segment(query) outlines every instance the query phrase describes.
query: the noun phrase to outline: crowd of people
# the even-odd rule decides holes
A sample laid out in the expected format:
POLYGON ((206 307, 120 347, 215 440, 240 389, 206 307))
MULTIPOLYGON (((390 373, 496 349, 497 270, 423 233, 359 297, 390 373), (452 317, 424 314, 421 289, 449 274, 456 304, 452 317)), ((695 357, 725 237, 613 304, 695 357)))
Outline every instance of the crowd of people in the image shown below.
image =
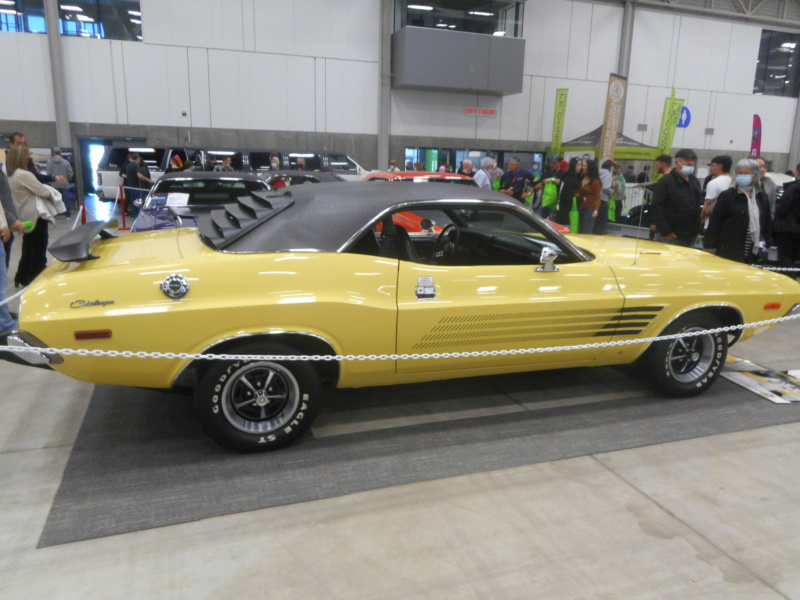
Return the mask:
MULTIPOLYGON (((715 156, 709 164, 709 173, 702 183, 695 176, 697 156, 692 149, 681 149, 672 156, 663 153, 655 159, 653 167, 645 165, 639 174, 631 164, 622 174, 622 165, 611 160, 582 159, 574 157, 567 161, 558 156, 550 156, 544 169, 534 159, 530 169, 523 169, 519 158, 511 157, 504 172, 492 156, 483 157, 477 170, 470 160, 464 160, 457 170, 450 165, 442 165, 439 170, 473 177, 478 187, 498 190, 534 210, 542 217, 570 227, 574 233, 602 235, 609 221, 620 221, 627 184, 642 183, 647 191, 645 211, 649 213, 644 225, 650 227, 653 240, 694 248, 701 238, 704 250, 729 259, 752 264, 766 259, 769 245, 777 246, 779 265, 792 268, 800 258, 800 163, 792 175, 795 179, 785 184, 780 195, 776 183, 766 176, 767 162, 761 157, 742 159, 734 165, 730 155, 715 156)), ((425 164, 408 162, 405 170, 425 171, 425 164)), ((396 161, 390 161, 390 170, 399 170, 396 161)))
MULTIPOLYGON (((72 176, 72 167, 63 165, 64 160, 60 148, 53 148, 53 156, 49 162, 54 169, 43 175, 33 162, 24 133, 16 132, 10 136, 10 143, 0 176, 0 237, 3 243, 0 249, 0 304, 4 299, 7 285, 11 249, 14 242, 14 233, 23 234, 21 254, 14 281, 15 287, 27 286, 47 265, 48 227, 56 213, 56 200, 61 203, 61 194, 56 189, 66 189, 72 176)), ((4 345, 8 334, 15 328, 15 317, 4 303, 0 308, 0 345, 4 345)), ((66 209, 63 204, 58 204, 60 208, 66 209)))

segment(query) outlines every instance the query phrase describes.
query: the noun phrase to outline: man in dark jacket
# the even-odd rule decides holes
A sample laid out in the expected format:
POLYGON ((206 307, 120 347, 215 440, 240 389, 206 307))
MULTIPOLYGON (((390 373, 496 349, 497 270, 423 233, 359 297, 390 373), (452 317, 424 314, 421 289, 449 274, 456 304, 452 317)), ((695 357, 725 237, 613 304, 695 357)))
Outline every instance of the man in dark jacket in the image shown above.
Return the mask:
POLYGON ((795 267, 795 261, 800 258, 800 164, 798 164, 794 174, 796 179, 785 184, 782 196, 777 200, 773 228, 773 236, 777 246, 779 266, 784 267, 795 267))
POLYGON ((657 235, 655 240, 688 247, 693 247, 700 228, 700 211, 702 204, 701 186, 694 173, 697 156, 691 149, 681 149, 676 153, 673 169, 652 186, 653 194, 651 213, 657 235))

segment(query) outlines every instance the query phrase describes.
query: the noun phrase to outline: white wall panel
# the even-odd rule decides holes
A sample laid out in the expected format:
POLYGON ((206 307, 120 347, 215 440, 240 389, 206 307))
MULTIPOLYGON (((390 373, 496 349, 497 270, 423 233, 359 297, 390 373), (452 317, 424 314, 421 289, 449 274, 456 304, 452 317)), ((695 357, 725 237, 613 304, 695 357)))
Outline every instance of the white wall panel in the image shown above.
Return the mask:
POLYGON ((255 5, 256 51, 261 52, 372 61, 379 61, 380 3, 373 0, 349 0, 345 2, 331 2, 327 0, 293 0, 290 4, 283 0, 259 0, 255 5))
POLYGON ((587 76, 592 39, 592 4, 581 7, 573 7, 570 28, 569 44, 566 49, 568 58, 567 71, 566 76, 571 79, 585 80, 587 76))
POLYGON ((334 4, 336 8, 332 11, 329 26, 331 30, 331 47, 328 51, 330 57, 345 58, 356 60, 378 62, 380 58, 381 3, 373 0, 350 0, 346 2, 338 2, 334 4))
MULTIPOLYGON (((287 107, 285 124, 284 128, 289 130, 312 131, 318 130, 315 125, 316 104, 315 99, 317 93, 322 93, 322 89, 317 90, 316 85, 315 59, 310 57, 286 57, 286 76, 283 80, 283 85, 272 85, 271 93, 282 92, 286 93, 286 101, 287 107)), ((264 101, 265 108, 269 106, 269 94, 264 101)))
POLYGON ((255 13, 254 0, 241 0, 242 4, 243 38, 243 49, 246 51, 256 51, 256 38, 255 21, 254 17, 255 13))
POLYGON ((118 123, 117 105, 115 97, 115 82, 112 55, 112 42, 103 40, 75 37, 62 37, 62 59, 69 117, 70 121, 106 123, 118 123))
POLYGON ((475 94, 462 94, 454 93, 442 94, 433 92, 406 90, 392 90, 392 135, 424 136, 474 138, 476 117, 464 115, 464 107, 475 106, 477 99, 475 94))
POLYGON ((797 109, 797 99, 771 96, 720 94, 714 94, 715 105, 713 127, 715 132, 709 146, 716 149, 725 149, 733 151, 749 151, 751 142, 753 114, 759 114, 762 121, 762 152, 788 153, 790 148, 792 128, 786 125, 792 123, 797 109))
POLYGON ((330 132, 376 134, 378 127, 378 107, 379 69, 377 63, 371 63, 328 59, 326 63, 326 85, 325 89, 326 107, 326 131, 330 132))
POLYGON ((166 126, 176 126, 183 125, 181 111, 190 109, 189 93, 187 49, 134 43, 124 43, 123 48, 123 55, 125 63, 125 76, 129 123, 166 126))
POLYGON ((622 131, 624 135, 642 143, 646 143, 645 138, 646 132, 641 132, 637 131, 638 125, 644 123, 648 124, 648 131, 653 125, 647 122, 647 116, 646 112, 648 91, 648 87, 628 84, 627 89, 627 95, 625 107, 625 117, 622 131))
MULTIPOLYGON (((524 34, 526 40, 524 73, 534 75, 566 78, 567 74, 569 48, 572 42, 570 36, 573 2, 562 0, 531 0, 525 5, 524 34)), ((591 11, 589 4, 578 3, 584 10, 591 11)))
POLYGON ((754 85, 756 65, 758 57, 762 31, 760 27, 737 24, 733 24, 731 31, 731 39, 725 73, 724 91, 732 93, 752 94, 754 85))
POLYGON ((525 79, 530 79, 530 100, 529 113, 528 140, 543 140, 550 139, 552 134, 553 109, 555 102, 554 98, 550 107, 549 120, 549 125, 545 128, 545 98, 546 78, 542 77, 530 77, 526 76, 525 79))
POLYGON ((245 123, 249 123, 249 99, 251 92, 249 85, 253 78, 248 76, 248 64, 245 54, 231 51, 209 50, 208 57, 211 126, 215 128, 224 128, 233 129, 246 127, 245 123))
POLYGON ((142 0, 142 20, 143 36, 146 42, 166 45, 229 49, 244 49, 244 15, 243 10, 245 3, 240 0, 142 0))
MULTIPOLYGON (((500 139, 500 133, 502 113, 506 110, 505 99, 511 96, 504 97, 479 95, 476 106, 483 108, 494 109, 498 111, 498 117, 477 117, 476 122, 475 137, 478 139, 500 139)), ((525 131, 523 127, 520 132, 524 135, 525 131)), ((525 112, 527 112, 527 106, 525 112)))
POLYGON ((113 77, 112 81, 113 85, 116 117, 116 124, 128 124, 127 105, 127 99, 125 78, 124 59, 123 50, 124 42, 116 41, 111 41, 111 52, 113 77))
POLYGON ((315 80, 315 123, 316 131, 327 131, 326 108, 326 97, 324 91, 326 88, 326 59, 322 58, 314 58, 315 80))
MULTIPOLYGON (((529 125, 531 118, 531 77, 525 76, 523 80, 523 89, 521 93, 502 97, 499 118, 498 139, 524 141, 528 140, 529 125)), ((483 98, 481 98, 481 106, 483 106, 483 98)))
POLYGON ((680 133, 680 147, 688 147, 696 150, 706 148, 707 139, 705 133, 706 124, 708 121, 712 92, 696 90, 690 90, 685 99, 684 105, 691 111, 691 120, 687 128, 677 128, 675 140, 675 147, 678 147, 678 133, 680 133))
POLYGON ((189 118, 189 124, 194 127, 211 127, 211 113, 208 60, 208 49, 188 48, 188 68, 190 97, 189 118))
POLYGON ((629 77, 630 82, 640 85, 659 86, 666 87, 672 85, 673 62, 671 58, 673 54, 674 42, 673 38, 677 36, 677 23, 678 17, 668 14, 637 9, 635 15, 629 77))
POLYGON ((208 50, 211 120, 213 127, 230 128, 313 131, 315 119, 315 81, 314 58, 212 50, 208 50))
POLYGON ((675 87, 713 91, 723 90, 725 83, 725 74, 731 37, 731 23, 682 16, 680 20, 679 42, 675 54, 677 62, 674 83, 675 87))
POLYGON ((37 34, 0 33, 0 80, 3 90, 0 94, 0 118, 11 120, 49 121, 55 119, 50 78, 50 66, 46 36, 37 34))
POLYGON ((279 0, 260 0, 254 5, 255 41, 256 51, 269 53, 292 54, 296 53, 295 48, 294 13, 294 2, 288 4, 279 0))
MULTIPOLYGON (((174 3, 170 0, 140 0, 140 4, 142 25, 142 35, 144 43, 168 45, 173 43, 172 35, 171 6, 174 3)), ((187 16, 187 21, 194 19, 194 16, 187 16)))
MULTIPOLYGON (((288 129, 288 97, 287 90, 289 86, 287 79, 288 70, 287 57, 248 53, 236 53, 239 65, 239 87, 248 86, 247 96, 239 99, 241 110, 240 119, 238 127, 250 129, 274 129, 283 130, 288 129), (251 80, 246 83, 242 82, 242 77, 251 80)), ((222 109, 224 107, 215 107, 215 111, 222 109)))
POLYGON ((592 4, 592 13, 591 43, 588 58, 588 68, 586 78, 590 80, 601 81, 608 81, 609 74, 618 72, 619 53, 622 36, 623 8, 601 4, 592 4))

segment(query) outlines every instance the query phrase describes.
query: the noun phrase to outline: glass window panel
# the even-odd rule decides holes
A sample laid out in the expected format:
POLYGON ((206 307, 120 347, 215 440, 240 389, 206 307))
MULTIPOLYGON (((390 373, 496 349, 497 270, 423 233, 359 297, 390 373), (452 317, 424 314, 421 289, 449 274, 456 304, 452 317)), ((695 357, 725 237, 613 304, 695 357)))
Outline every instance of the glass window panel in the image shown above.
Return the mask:
POLYGON ((800 96, 800 35, 789 33, 763 30, 754 83, 754 94, 761 94, 794 97, 800 96))
POLYGON ((396 29, 406 26, 424 27, 511 37, 522 37, 523 3, 515 1, 489 0, 398 0, 399 9, 396 14, 396 29))

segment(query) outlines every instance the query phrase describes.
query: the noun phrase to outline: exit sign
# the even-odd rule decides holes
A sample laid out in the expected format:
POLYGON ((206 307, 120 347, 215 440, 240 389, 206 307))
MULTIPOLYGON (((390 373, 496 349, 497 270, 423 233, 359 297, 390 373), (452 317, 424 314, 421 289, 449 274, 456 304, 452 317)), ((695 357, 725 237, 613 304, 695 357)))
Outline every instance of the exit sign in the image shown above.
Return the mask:
POLYGON ((465 107, 465 114, 468 116, 478 116, 493 117, 497 117, 498 111, 497 109, 493 109, 476 107, 465 107))

